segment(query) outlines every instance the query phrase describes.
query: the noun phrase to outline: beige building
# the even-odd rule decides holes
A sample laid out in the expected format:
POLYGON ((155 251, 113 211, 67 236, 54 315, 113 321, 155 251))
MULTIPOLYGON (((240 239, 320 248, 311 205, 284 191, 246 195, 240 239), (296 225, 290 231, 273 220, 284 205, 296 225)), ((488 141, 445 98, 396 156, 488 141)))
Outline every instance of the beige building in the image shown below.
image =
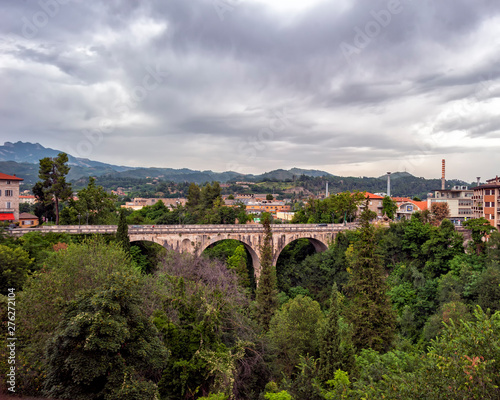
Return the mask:
POLYGON ((39 225, 39 220, 37 216, 27 213, 21 213, 19 217, 19 226, 22 227, 31 227, 39 225))
POLYGON ((500 178, 497 176, 496 178, 488 180, 486 184, 473 188, 473 210, 475 218, 485 217, 490 223, 490 224, 500 230, 500 178))
POLYGON ((276 218, 282 221, 291 221, 293 218, 295 214, 295 212, 288 212, 280 211, 276 213, 276 218))
POLYGON ((434 190, 431 197, 430 195, 427 200, 428 207, 430 210, 433 203, 439 203, 443 202, 447 203, 450 211, 449 219, 456 225, 461 225, 465 220, 474 218, 473 203, 474 190, 470 189, 466 186, 455 186, 451 189, 441 190, 434 190))
POLYGON ((277 212, 291 212, 291 205, 287 204, 283 201, 269 200, 263 200, 259 201, 248 202, 246 205, 246 210, 247 214, 259 214, 263 212, 271 213, 275 217, 277 212))
POLYGON ((0 173, 0 221, 18 221, 19 217, 19 199, 20 193, 19 188, 20 182, 24 180, 18 177, 0 173))
POLYGON ((125 203, 127 204, 120 206, 123 208, 127 208, 135 210, 139 210, 146 206, 150 206, 154 205, 160 201, 162 201, 166 207, 176 208, 179 204, 183 206, 187 203, 185 198, 135 198, 130 202, 125 203))
POLYGON ((32 195, 20 195, 19 198, 19 202, 22 203, 26 203, 32 205, 36 203, 37 201, 36 197, 32 195))
MULTIPOLYGON (((365 192, 365 196, 368 200, 368 209, 374 212, 378 215, 376 216, 381 218, 383 216, 382 212, 383 208, 383 201, 384 197, 369 192, 365 192)), ((360 212, 364 209, 365 205, 364 201, 359 207, 359 212, 360 212)))

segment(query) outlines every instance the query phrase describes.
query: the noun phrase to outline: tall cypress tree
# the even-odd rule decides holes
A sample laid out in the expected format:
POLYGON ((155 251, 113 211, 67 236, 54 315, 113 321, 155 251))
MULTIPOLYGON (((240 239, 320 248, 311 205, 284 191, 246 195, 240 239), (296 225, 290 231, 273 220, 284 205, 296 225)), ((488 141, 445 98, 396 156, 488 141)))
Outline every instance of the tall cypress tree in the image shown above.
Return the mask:
POLYGON ((277 291, 277 283, 276 270, 272 263, 272 233, 270 225, 271 215, 264 215, 262 222, 265 234, 261 254, 261 271, 256 292, 256 317, 262 328, 267 331, 269 327, 269 323, 274 313, 278 306, 277 291))
POLYGON ((350 302, 345 314, 351 323, 353 331, 352 338, 354 347, 358 350, 365 348, 370 348, 380 351, 386 351, 391 347, 395 329, 396 317, 387 294, 387 286, 385 280, 381 257, 376 251, 376 240, 375 229, 369 222, 372 212, 366 207, 361 216, 362 225, 360 231, 360 238, 348 251, 350 270, 350 277, 345 289, 346 294, 350 302))
POLYGON ((320 359, 318 375, 321 381, 325 382, 334 378, 335 372, 339 369, 349 372, 354 364, 354 353, 350 337, 344 336, 340 324, 340 294, 337 289, 337 285, 335 283, 332 290, 331 301, 326 323, 322 331, 320 339, 320 359))
POLYGON ((120 215, 119 222, 117 227, 116 238, 117 242, 122 246, 124 250, 128 252, 130 249, 130 241, 128 235, 128 224, 127 224, 125 215, 123 209, 120 210, 120 215))
POLYGON ((59 223, 59 203, 67 200, 72 194, 71 184, 66 181, 66 176, 71 168, 67 165, 68 157, 66 153, 59 153, 56 158, 45 157, 39 161, 39 178, 42 180, 36 183, 33 191, 39 201, 48 204, 54 202, 54 208, 57 226, 59 223))

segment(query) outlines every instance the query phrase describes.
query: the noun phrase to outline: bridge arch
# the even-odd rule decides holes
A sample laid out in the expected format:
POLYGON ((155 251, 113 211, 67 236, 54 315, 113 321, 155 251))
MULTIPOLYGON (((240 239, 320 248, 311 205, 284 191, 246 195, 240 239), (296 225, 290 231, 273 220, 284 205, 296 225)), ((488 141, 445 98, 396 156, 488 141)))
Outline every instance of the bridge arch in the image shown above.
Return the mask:
POLYGON ((161 238, 156 235, 133 234, 129 234, 129 239, 131 243, 134 242, 138 242, 142 241, 151 242, 158 244, 163 247, 168 248, 165 240, 161 238))
POLYGON ((261 269, 260 260, 260 252, 257 252, 253 247, 251 242, 244 239, 240 237, 236 238, 237 237, 214 237, 208 241, 202 246, 201 246, 199 250, 200 255, 204 250, 213 245, 219 242, 226 240, 235 240, 243 244, 245 248, 251 256, 252 264, 254 270, 254 274, 257 279, 260 275, 260 267, 261 269))
POLYGON ((274 247, 273 258, 273 265, 276 267, 279 256, 286 246, 295 241, 301 239, 308 239, 314 248, 317 253, 327 251, 329 243, 327 243, 323 237, 319 238, 308 235, 282 235, 272 240, 277 240, 274 247))

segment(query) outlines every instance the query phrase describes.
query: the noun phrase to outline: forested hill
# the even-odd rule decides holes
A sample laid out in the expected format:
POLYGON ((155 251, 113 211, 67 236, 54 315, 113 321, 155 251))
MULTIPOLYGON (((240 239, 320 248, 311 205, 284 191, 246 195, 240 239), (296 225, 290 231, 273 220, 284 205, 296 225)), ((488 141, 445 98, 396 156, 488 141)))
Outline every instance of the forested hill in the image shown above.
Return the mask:
MULTIPOLYGON (((333 176, 317 178, 300 176, 300 185, 306 189, 314 193, 324 191, 327 181, 329 184, 329 189, 330 193, 358 190, 363 191, 367 191, 373 193, 386 192, 387 188, 387 180, 386 176, 378 177, 343 177, 333 176)), ((426 179, 422 177, 416 177, 406 172, 399 172, 391 175, 391 196, 402 196, 426 198, 428 193, 436 189, 441 188, 441 179, 426 179)), ((470 187, 470 184, 461 180, 454 179, 446 181, 446 187, 450 188, 457 185, 465 185, 470 187)))
MULTIPOLYGON (((97 177, 98 184, 108 190, 124 187, 130 192, 150 197, 161 191, 157 185, 164 183, 172 183, 176 186, 182 186, 190 182, 201 184, 214 181, 231 184, 230 188, 225 189, 225 193, 254 192, 268 192, 290 198, 292 192, 305 195, 324 193, 327 181, 330 193, 358 190, 375 193, 386 191, 386 176, 376 177, 344 177, 333 175, 325 171, 294 168, 288 170, 278 169, 258 175, 237 173, 232 171, 214 172, 209 170, 199 171, 186 168, 179 169, 167 168, 136 168, 120 166, 69 156, 70 171, 68 177, 76 189, 84 187, 87 183, 89 176, 97 177), (249 182, 246 186, 236 185, 240 181, 249 182)), ((15 143, 7 142, 0 148, 0 172, 24 178, 22 189, 30 189, 38 179, 38 163, 40 158, 56 156, 61 151, 44 147, 39 144, 19 142, 15 143)), ((433 190, 441 187, 440 179, 428 179, 416 177, 406 172, 394 172, 391 176, 391 195, 396 196, 417 196, 424 199, 433 190)), ((468 183, 455 179, 447 181, 447 188, 457 185, 468 185, 468 183)), ((179 194, 179 189, 173 188, 173 192, 179 194)))

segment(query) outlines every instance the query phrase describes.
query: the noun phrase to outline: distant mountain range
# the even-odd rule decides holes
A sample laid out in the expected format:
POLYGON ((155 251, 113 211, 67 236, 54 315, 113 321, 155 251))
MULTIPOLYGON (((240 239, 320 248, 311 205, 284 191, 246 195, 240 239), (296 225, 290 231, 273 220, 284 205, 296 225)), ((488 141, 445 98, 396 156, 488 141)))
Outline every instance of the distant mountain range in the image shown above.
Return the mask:
MULTIPOLYGON (((155 194, 156 186, 160 181, 177 183, 192 182, 199 184, 215 181, 223 183, 234 183, 240 181, 258 183, 266 188, 265 182, 290 182, 290 187, 294 186, 293 182, 315 193, 324 192, 325 185, 328 180, 331 192, 351 191, 353 190, 368 191, 373 193, 386 192, 386 175, 378 177, 342 177, 333 175, 324 171, 295 168, 288 170, 278 169, 258 175, 244 174, 230 171, 222 172, 214 172, 209 170, 201 171, 184 168, 180 169, 166 168, 137 168, 113 165, 72 156, 68 154, 70 169, 67 179, 73 183, 75 189, 86 186, 89 176, 97 177, 99 183, 107 189, 115 188, 119 186, 132 187, 142 196, 155 194)), ((0 149, 0 172, 12 175, 16 175, 24 179, 22 189, 30 189, 38 180, 39 160, 45 157, 56 157, 61 151, 44 147, 40 143, 6 142, 0 149)), ((396 196, 418 196, 424 199, 430 191, 440 188, 441 183, 439 179, 428 179, 416 177, 406 172, 393 172, 391 176, 391 193, 396 196)), ((469 184, 460 180, 447 180, 447 187, 469 184)))
MULTIPOLYGON (((82 158, 78 158, 68 154, 69 163, 71 167, 67 180, 74 181, 91 176, 99 177, 104 175, 119 178, 133 178, 137 179, 158 178, 165 181, 182 182, 194 182, 198 184, 214 181, 224 182, 235 181, 252 181, 256 182, 266 180, 291 180, 301 175, 314 177, 333 176, 324 171, 293 168, 289 170, 276 170, 259 175, 245 174, 229 171, 225 172, 201 171, 188 169, 158 168, 138 168, 113 165, 82 158)), ((55 157, 62 151, 45 147, 38 143, 20 142, 6 142, 0 148, 0 171, 7 174, 16 174, 24 179, 24 184, 28 186, 33 185, 38 179, 38 172, 39 160, 46 157, 55 157)))

